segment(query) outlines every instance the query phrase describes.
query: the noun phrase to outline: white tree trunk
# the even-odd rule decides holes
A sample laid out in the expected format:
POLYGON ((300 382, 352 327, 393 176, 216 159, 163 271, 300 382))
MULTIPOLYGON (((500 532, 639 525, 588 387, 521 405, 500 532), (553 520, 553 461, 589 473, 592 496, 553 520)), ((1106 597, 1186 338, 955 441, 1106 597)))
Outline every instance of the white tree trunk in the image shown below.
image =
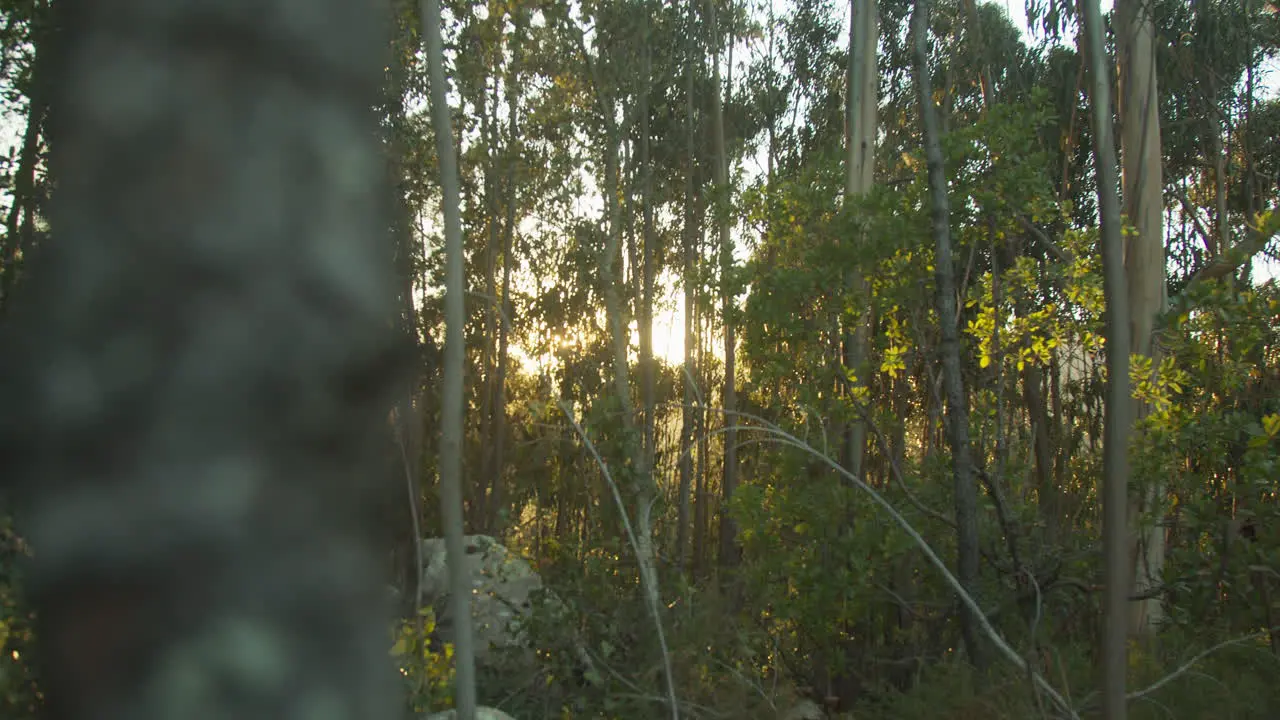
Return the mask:
MULTIPOLYGON (((873 185, 878 102, 877 48, 878 42, 878 0, 850 0, 850 41, 846 114, 847 131, 845 197, 848 202, 865 195, 873 185)), ((852 328, 846 328, 844 340, 844 363, 858 374, 860 383, 869 379, 860 375, 865 372, 870 317, 869 302, 856 319, 852 328)), ((846 428, 843 464, 854 476, 862 477, 862 462, 866 441, 866 428, 862 420, 853 420, 846 428)), ((848 281, 857 296, 868 299, 866 275, 856 269, 849 272, 848 281)))
MULTIPOLYGON (((1166 301, 1165 251, 1163 235, 1163 189, 1158 95, 1155 61, 1155 31, 1145 0, 1116 0, 1120 80, 1120 107, 1124 213, 1137 232, 1128 238, 1125 260, 1129 299, 1132 352, 1157 359, 1158 350, 1153 343, 1154 324, 1166 301)), ((1131 506, 1131 527, 1135 528, 1133 555, 1135 559, 1134 594, 1144 594, 1161 584, 1165 553, 1165 536, 1161 515, 1165 490, 1163 483, 1154 478, 1131 506)), ((1164 615, 1160 597, 1135 602, 1131 619, 1131 631, 1138 635, 1149 635, 1164 615)), ((1142 418, 1146 409, 1135 402, 1135 418, 1142 418)))

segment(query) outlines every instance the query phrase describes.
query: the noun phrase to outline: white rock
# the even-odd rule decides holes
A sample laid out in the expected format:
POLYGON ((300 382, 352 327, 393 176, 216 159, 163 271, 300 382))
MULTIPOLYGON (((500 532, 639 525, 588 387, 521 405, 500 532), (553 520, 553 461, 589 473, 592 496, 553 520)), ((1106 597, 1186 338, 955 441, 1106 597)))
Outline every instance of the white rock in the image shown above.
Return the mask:
MULTIPOLYGON (((532 598, 544 589, 541 578, 524 559, 512 553, 490 536, 465 536, 467 573, 472 585, 471 604, 477 662, 484 663, 494 649, 525 647, 527 638, 521 626, 533 608, 532 598)), ((441 638, 451 641, 453 624, 446 600, 449 594, 448 567, 444 540, 440 538, 424 539, 422 545, 424 564, 422 587, 424 599, 436 608, 441 638)), ((556 603, 555 597, 547 597, 548 601, 556 603)))
MULTIPOLYGON (((513 717, 502 711, 493 708, 483 707, 477 707, 476 720, 515 720, 513 717)), ((455 720, 456 716, 456 711, 452 709, 450 710, 429 715, 424 718, 424 720, 455 720)))
POLYGON ((786 713, 781 716, 782 720, 824 720, 825 714, 817 703, 808 699, 803 699, 788 709, 786 713))

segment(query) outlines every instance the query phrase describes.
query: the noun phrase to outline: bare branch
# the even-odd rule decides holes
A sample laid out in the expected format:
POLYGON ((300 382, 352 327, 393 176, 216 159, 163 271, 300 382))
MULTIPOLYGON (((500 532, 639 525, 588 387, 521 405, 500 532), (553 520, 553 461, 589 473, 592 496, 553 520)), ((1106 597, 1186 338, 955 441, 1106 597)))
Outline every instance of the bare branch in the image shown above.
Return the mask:
POLYGON ((1265 636, 1280 629, 1280 625, 1272 628, 1222 642, 1215 645, 1197 654, 1177 669, 1143 689, 1139 691, 1131 692, 1126 695, 1126 700, 1137 700, 1151 694, 1188 671, 1206 657, 1225 648, 1249 642, 1265 636))
MULTIPOLYGON (((824 463, 857 488, 867 493, 916 544, 950 587, 956 592, 963 605, 973 614, 978 625, 1004 657, 1018 668, 1028 673, 1037 687, 1048 696, 1061 711, 1074 720, 1079 720, 1079 715, 1056 689, 1036 671, 1032 665, 1015 650, 1008 643, 994 627, 973 598, 967 592, 925 539, 898 510, 875 489, 834 461, 762 417, 747 412, 716 409, 723 414, 758 422, 761 427, 746 425, 735 426, 734 429, 764 431, 788 445, 808 454, 824 463)), ((679 407, 679 404, 663 404, 670 407, 679 407)))

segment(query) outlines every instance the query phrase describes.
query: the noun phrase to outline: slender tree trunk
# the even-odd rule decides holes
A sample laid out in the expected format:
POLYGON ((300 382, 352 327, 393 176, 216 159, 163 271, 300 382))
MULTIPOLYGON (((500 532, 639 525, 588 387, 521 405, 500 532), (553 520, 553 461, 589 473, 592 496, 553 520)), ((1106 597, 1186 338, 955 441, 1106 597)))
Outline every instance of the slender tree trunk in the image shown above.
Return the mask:
POLYGON ((635 421, 635 411, 630 392, 630 372, 628 360, 629 336, 625 309, 620 290, 624 284, 618 256, 622 238, 622 223, 621 208, 618 196, 619 172, 618 156, 619 140, 617 129, 611 125, 606 134, 605 165, 605 188, 609 227, 606 247, 600 258, 600 275, 613 346, 614 388, 622 408, 622 419, 626 436, 627 454, 633 465, 632 489, 637 522, 637 537, 643 557, 639 562, 642 567, 652 559, 651 512, 655 491, 650 470, 645 462, 635 421))
POLYGON ((1128 444, 1133 403, 1129 392, 1129 314, 1119 198, 1116 193, 1118 182, 1110 101, 1109 69, 1105 60, 1102 21, 1097 0, 1084 0, 1085 43, 1092 77, 1091 102, 1093 110, 1095 162, 1101 223, 1106 307, 1106 358, 1108 373, 1105 422, 1104 467, 1102 498, 1104 565, 1104 606, 1102 648, 1102 707, 1105 720, 1123 720, 1126 715, 1125 687, 1127 667, 1127 615, 1130 563, 1128 556, 1128 444))
POLYGON ((445 236, 446 290, 445 299, 446 333, 441 408, 441 448, 438 462, 440 499, 444 523, 450 592, 450 613, 453 619, 453 639, 455 646, 455 693, 457 720, 475 720, 477 704, 470 590, 472 581, 465 563, 462 470, 464 421, 465 323, 465 262, 460 211, 459 176, 447 93, 439 0, 421 0, 422 29, 429 74, 429 102, 440 168, 445 236))
MULTIPOLYGON (((605 162, 605 188, 610 228, 605 249, 600 258, 600 279, 602 283, 613 343, 614 384, 621 406, 627 458, 631 460, 630 488, 634 504, 636 556, 645 601, 655 622, 661 622, 661 604, 654 561, 655 556, 652 533, 652 512, 657 490, 641 444, 640 429, 636 427, 633 403, 630 394, 630 381, 627 352, 629 339, 619 287, 622 283, 617 259, 621 236, 621 210, 618 198, 618 163, 617 152, 619 145, 617 130, 610 122, 606 135, 605 162)), ((674 695, 673 680, 668 672, 666 676, 668 693, 674 695)), ((671 707, 672 717, 678 717, 678 707, 671 707)))
POLYGON ((497 292, 496 277, 497 249, 499 235, 498 220, 498 173, 496 151, 497 78, 491 91, 487 84, 481 91, 478 103, 482 140, 485 150, 483 171, 484 219, 486 234, 484 253, 484 331, 481 349, 480 426, 479 481, 466 489, 473 495, 463 500, 467 502, 468 526, 482 530, 487 516, 485 491, 493 474, 493 445, 494 403, 496 392, 494 367, 497 318, 496 296, 497 292))
MULTIPOLYGON (((1207 87, 1202 96, 1206 162, 1213 169, 1214 191, 1214 219, 1211 231, 1206 238, 1207 261, 1212 262, 1223 251, 1230 248, 1227 202, 1227 166, 1228 158, 1224 147, 1223 136, 1226 124, 1222 122, 1223 114, 1218 105, 1219 82, 1215 73, 1208 73, 1207 87)), ((1199 2, 1194 4, 1196 15, 1203 15, 1208 9, 1208 3, 1199 2)))
MULTIPOLYGON (((1153 344, 1155 322, 1166 301, 1165 251, 1163 233, 1163 190, 1161 145, 1155 57, 1155 31, 1147 0, 1117 0, 1115 7, 1120 83, 1120 107, 1124 213, 1138 232, 1128 238, 1125 258, 1132 352, 1152 358, 1154 367, 1159 365, 1158 348, 1153 344)), ((1132 508, 1134 528, 1139 527, 1138 517, 1147 516, 1146 527, 1135 534, 1134 594, 1144 594, 1161 585, 1165 552, 1163 517, 1164 483, 1154 476, 1132 508)), ((1159 596, 1134 603, 1131 631, 1140 636, 1150 636, 1163 616, 1162 600, 1159 596)), ((1146 415, 1147 408, 1135 400, 1133 417, 1140 418, 1146 415)))
POLYGON ((1214 176, 1214 203, 1215 213, 1213 229, 1209 239, 1207 260, 1211 262, 1224 250, 1231 247, 1229 236, 1229 223, 1227 205, 1227 158, 1224 146, 1221 127, 1217 121, 1217 107, 1209 109, 1210 117, 1214 119, 1208 131, 1209 148, 1208 153, 1214 176))
POLYGON ((1023 395, 1031 422, 1033 445, 1034 467, 1040 519, 1044 527, 1044 541, 1052 547, 1059 535, 1059 489, 1055 484, 1050 436, 1050 420, 1042 370, 1033 363, 1027 363, 1023 373, 1023 395))
MULTIPOLYGON (((878 42, 878 0, 850 0, 850 19, 846 109, 847 124, 845 202, 851 204, 871 190, 873 184, 878 102, 877 46, 878 42)), ((867 363, 868 341, 871 319, 869 282, 862 268, 855 268, 846 273, 846 282, 851 285, 853 295, 866 305, 843 334, 843 361, 846 368, 853 371, 859 383, 866 384, 870 378, 867 363)), ((866 440, 866 428, 862 419, 854 419, 845 426, 842 463, 855 477, 862 477, 866 440)), ((864 230, 854 242, 861 244, 866 240, 864 230)))
POLYGON ((390 126, 386 142, 388 186, 393 192, 392 231, 399 277, 402 330, 413 350, 414 365, 407 375, 397 410, 397 439, 405 476, 405 509, 411 530, 408 536, 396 534, 398 542, 393 552, 397 557, 397 573, 403 576, 406 604, 400 609, 417 611, 421 606, 422 542, 421 519, 422 495, 421 485, 424 425, 421 391, 425 374, 424 357, 415 294, 418 250, 412 220, 412 211, 405 194, 403 160, 406 156, 402 142, 405 120, 403 99, 407 69, 401 59, 403 55, 397 52, 391 60, 391 71, 386 100, 390 126))
MULTIPOLYGON (((700 577, 705 570, 709 553, 707 547, 709 539, 710 507, 708 483, 709 463, 709 452, 710 410, 703 405, 696 413, 695 422, 698 449, 695 476, 695 509, 694 522, 693 565, 695 577, 700 577)), ((703 388, 709 387, 710 374, 706 357, 705 341, 706 335, 703 320, 705 313, 706 297, 695 297, 694 316, 696 330, 696 347, 698 351, 698 373, 694 376, 699 379, 703 388)), ((698 257, 705 257, 706 234, 707 228, 706 205, 700 201, 697 205, 698 218, 696 224, 698 257)))
POLYGON ((691 509, 691 488, 693 477, 693 443, 695 419, 693 406, 696 399, 694 355, 695 337, 695 272, 694 175, 696 165, 693 92, 696 62, 694 38, 695 2, 691 0, 687 12, 686 54, 685 59, 686 105, 685 109, 686 157, 687 169, 685 175, 683 219, 683 287, 684 331, 682 417, 680 446, 678 520, 676 555, 678 568, 684 570, 689 546, 688 538, 691 509))
POLYGON ((654 436, 656 366, 653 355, 653 321, 654 247, 655 241, 653 223, 652 178, 653 172, 650 149, 649 102, 650 65, 648 9, 643 13, 642 34, 642 88, 639 113, 640 137, 640 159, 642 218, 641 296, 638 323, 642 402, 644 406, 643 419, 643 451, 646 457, 646 465, 652 469, 655 455, 654 436))
MULTIPOLYGON (((977 520, 977 491, 970 447, 967 398, 962 373, 954 265, 952 249, 948 192, 939 134, 937 110, 933 101, 928 54, 929 0, 915 0, 912 25, 917 90, 923 129, 929 180, 932 227, 935 244, 935 277, 941 338, 941 363, 945 390, 948 437, 952 453, 957 531, 957 577, 966 592, 976 599, 978 595, 979 567, 979 544, 977 520)), ((983 667, 984 661, 979 644, 976 620, 966 608, 962 615, 962 630, 967 654, 974 666, 983 667)))
POLYGON ((729 91, 722 87, 719 59, 720 37, 718 30, 715 0, 707 0, 708 20, 712 52, 712 125, 715 160, 713 166, 717 199, 715 213, 718 230, 721 278, 721 310, 724 338, 724 361, 723 398, 724 422, 728 428, 724 434, 724 452, 721 494, 719 545, 719 559, 722 566, 730 567, 737 564, 737 529, 730 512, 733 493, 737 485, 737 434, 735 428, 739 419, 733 414, 736 409, 735 359, 736 341, 733 317, 733 265, 730 210, 730 194, 722 94, 729 91))
POLYGON ((509 354, 510 326, 513 307, 510 301, 513 264, 512 252, 517 219, 518 181, 521 172, 519 135, 517 122, 519 94, 518 70, 523 38, 524 14, 517 8, 514 12, 510 68, 506 82, 506 100, 508 108, 508 130, 505 208, 506 214, 502 240, 502 272, 501 295, 497 298, 499 319, 496 388, 494 407, 492 476, 488 480, 491 484, 491 492, 487 505, 489 509, 489 531, 498 536, 505 529, 506 521, 502 514, 505 504, 504 483, 507 398, 506 383, 509 354))
POLYGON ((1060 350, 1056 348, 1051 351, 1051 362, 1049 368, 1050 407, 1051 427, 1053 431, 1051 437, 1054 460, 1054 487, 1056 491, 1057 514, 1060 518, 1069 513, 1069 508, 1074 508, 1075 502, 1067 502, 1071 497, 1067 491, 1068 475, 1070 468, 1070 460, 1074 452, 1077 412, 1064 404, 1061 378, 1064 371, 1060 350))
POLYGON ((769 101, 766 116, 766 174, 765 178, 766 196, 766 220, 765 239, 766 257, 770 268, 773 260, 776 201, 775 194, 775 170, 777 151, 777 136, 776 129, 779 113, 776 105, 777 89, 774 81, 777 76, 773 69, 776 56, 776 37, 777 27, 773 0, 769 0, 767 26, 768 32, 767 60, 769 71, 769 82, 766 90, 769 101))

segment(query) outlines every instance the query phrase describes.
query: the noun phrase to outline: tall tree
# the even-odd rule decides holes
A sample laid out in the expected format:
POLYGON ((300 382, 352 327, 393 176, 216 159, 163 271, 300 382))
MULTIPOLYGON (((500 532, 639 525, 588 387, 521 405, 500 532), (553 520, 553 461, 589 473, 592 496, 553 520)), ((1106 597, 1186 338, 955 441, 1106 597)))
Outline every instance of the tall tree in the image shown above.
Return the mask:
POLYGON ((1128 526, 1128 446, 1132 402, 1129 391, 1129 318, 1119 197, 1117 193, 1119 182, 1112 125, 1110 73, 1105 57, 1102 21, 1097 0, 1085 0, 1082 10, 1086 36, 1082 49, 1086 51, 1091 78, 1090 99, 1093 111, 1096 181, 1101 221, 1106 317, 1106 349, 1108 374, 1105 415, 1104 472, 1101 496, 1103 508, 1104 598, 1101 676, 1105 720, 1125 720, 1126 700, 1128 601, 1130 564, 1128 526))
POLYGON ((694 403, 697 397, 694 360, 696 311, 695 306, 695 264, 696 242, 699 232, 695 224, 695 172, 697 167, 696 148, 694 88, 695 70, 698 65, 695 54, 695 24, 697 0, 689 0, 686 12, 686 33, 684 49, 685 77, 685 168, 682 221, 683 265, 682 273, 684 338, 682 372, 682 409, 679 475, 678 521, 676 550, 677 564, 683 569, 689 544, 692 487, 693 479, 693 443, 696 423, 694 403))
MULTIPOLYGON (((940 363, 946 402, 946 420, 948 440, 951 449, 957 541, 957 577, 966 592, 977 599, 980 551, 977 518, 977 490, 971 453, 968 420, 968 402, 962 375, 955 274, 950 226, 950 206, 937 109, 934 102, 929 55, 929 0, 915 0, 911 24, 914 48, 915 78, 928 173, 930 218, 934 242, 935 287, 941 336, 940 363)), ((975 666, 983 666, 978 637, 978 621, 967 609, 962 612, 962 632, 967 655, 975 666)))
POLYGON ((445 236, 446 292, 446 334, 445 338, 439 470, 439 492, 445 529, 455 661, 455 691, 458 720, 475 720, 476 706, 475 664, 471 622, 472 579, 465 562, 463 502, 462 493, 462 447, 464 422, 465 308, 464 251, 462 237, 459 180, 450 109, 448 104, 439 0, 421 0, 422 29, 429 72, 429 102, 440 170, 445 236))
POLYGON ((484 506, 489 514, 484 523, 491 534, 500 535, 505 524, 504 509, 506 501, 503 481, 506 458, 508 368, 510 357, 512 275, 515 263, 512 254, 517 221, 518 186, 521 175, 521 143, 518 129, 520 69, 526 22, 524 9, 512 7, 512 29, 509 40, 510 58, 505 79, 505 100, 508 114, 503 198, 505 213, 501 236, 502 275, 500 293, 494 300, 498 310, 497 364, 494 392, 492 434, 492 458, 489 464, 489 475, 483 479, 490 485, 484 506))
POLYGON ((713 171, 716 192, 715 215, 718 232, 720 268, 722 329, 724 337, 724 371, 722 403, 725 421, 721 517, 719 540, 720 563, 728 567, 737 563, 737 536, 736 525, 730 513, 732 498, 738 484, 736 394, 735 369, 736 339, 733 317, 733 250, 728 158, 722 95, 731 91, 722 82, 720 67, 721 38, 717 18, 716 0, 707 0, 707 19, 710 38, 713 88, 711 92, 713 145, 714 156, 713 171))
MULTIPOLYGON (((1115 5, 1119 78, 1119 113, 1121 124, 1122 179, 1124 215, 1137 231, 1129 236, 1125 254, 1130 332, 1133 352, 1157 360, 1158 348, 1154 343, 1155 322, 1166 302, 1166 278, 1163 221, 1164 208, 1159 103, 1156 70, 1156 32, 1148 0, 1117 0, 1115 5)), ((1156 591, 1162 583, 1165 548, 1165 534, 1162 516, 1164 484, 1153 476, 1130 511, 1146 517, 1133 523, 1142 528, 1135 536, 1135 594, 1152 596, 1134 603, 1131 630, 1138 635, 1150 635, 1163 615, 1161 595, 1156 591)), ((1145 416, 1145 407, 1135 399, 1135 417, 1145 416)))
POLYGON ((641 66, 641 87, 639 101, 639 170, 641 177, 642 230, 641 239, 640 293, 638 318, 639 354, 643 411, 643 452, 646 456, 645 465, 652 468, 654 460, 655 391, 657 369, 653 352, 653 307, 655 260, 655 243, 653 181, 654 169, 651 155, 650 106, 650 88, 652 81, 652 66, 650 44, 650 6, 647 0, 641 0, 641 20, 640 39, 642 59, 641 66))
MULTIPOLYGON (((846 162, 845 199, 851 203, 868 192, 874 183, 878 98, 877 48, 879 39, 878 25, 879 15, 878 0, 850 0, 850 18, 846 113, 846 162)), ((870 321, 869 284, 864 271, 855 269, 850 274, 855 297, 863 298, 867 306, 854 318, 852 328, 846 328, 844 335, 844 360, 846 367, 855 372, 859 382, 866 382, 865 371, 870 321)), ((863 420, 855 419, 846 426, 843 464, 853 475, 861 477, 866 441, 866 428, 863 420)), ((865 232, 859 232, 858 242, 866 242, 865 232)), ((858 227, 865 227, 866 222, 859 222, 858 227)))

